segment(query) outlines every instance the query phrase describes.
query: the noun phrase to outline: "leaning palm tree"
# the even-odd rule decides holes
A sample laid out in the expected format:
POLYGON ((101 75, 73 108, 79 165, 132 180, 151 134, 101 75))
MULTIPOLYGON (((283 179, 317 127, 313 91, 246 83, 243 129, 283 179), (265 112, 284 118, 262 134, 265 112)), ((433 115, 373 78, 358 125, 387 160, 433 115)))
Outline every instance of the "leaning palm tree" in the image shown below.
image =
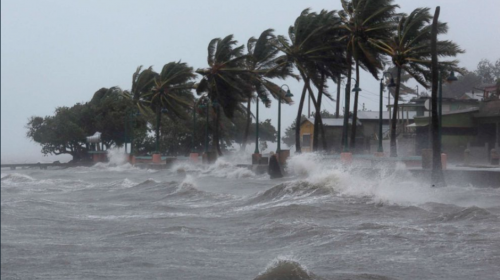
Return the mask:
POLYGON ((146 94, 148 94, 155 85, 155 80, 160 75, 154 71, 153 71, 152 67, 142 70, 142 66, 138 66, 132 77, 132 85, 130 91, 127 90, 123 91, 123 95, 134 102, 140 112, 144 113, 149 107, 149 101, 144 98, 146 94))
MULTIPOLYGON (((276 47, 285 54, 276 60, 281 64, 293 63, 304 81, 304 85, 299 104, 296 121, 297 125, 295 131, 296 152, 301 152, 300 135, 300 124, 305 97, 308 90, 315 107, 318 106, 310 85, 311 81, 317 86, 323 83, 316 63, 320 61, 327 61, 331 58, 324 54, 329 54, 327 50, 331 48, 326 37, 326 33, 332 27, 325 23, 325 18, 331 17, 332 12, 322 11, 319 17, 317 13, 309 13, 309 9, 305 9, 296 20, 293 26, 290 26, 288 30, 289 40, 282 36, 277 36, 276 47)), ((320 127, 323 128, 321 117, 318 119, 320 127)))
MULTIPOLYGON (((267 29, 261 33, 258 39, 251 37, 247 43, 247 52, 246 66, 251 78, 250 82, 256 94, 256 98, 253 98, 248 100, 247 109, 247 119, 242 148, 244 149, 248 137, 248 133, 251 122, 250 106, 252 99, 259 103, 259 97, 263 100, 269 100, 270 95, 279 100, 281 97, 281 102, 289 104, 293 101, 283 93, 279 85, 275 84, 271 79, 276 78, 284 79, 291 76, 299 81, 299 77, 293 73, 293 64, 289 63, 282 63, 276 59, 279 53, 279 51, 273 43, 276 39, 273 33, 274 29, 267 29)), ((264 104, 269 107, 269 101, 264 104)))
MULTIPOLYGON (((321 108, 323 94, 331 100, 336 100, 326 91, 327 87, 326 82, 328 78, 332 79, 338 86, 340 83, 340 76, 346 74, 347 67, 345 61, 346 48, 341 40, 343 32, 339 27, 341 23, 336 11, 329 11, 322 10, 318 15, 316 24, 318 28, 325 30, 314 37, 318 46, 323 46, 322 50, 317 51, 317 54, 313 61, 314 61, 315 68, 319 75, 319 84, 317 79, 312 79, 313 83, 318 90, 317 99, 315 106, 315 116, 313 142, 313 150, 317 152, 319 139, 318 134, 321 128, 322 141, 323 143, 323 149, 327 150, 326 136, 324 132, 324 126, 319 124, 322 123, 321 108)), ((338 104, 339 98, 336 99, 338 104)))
POLYGON ((253 87, 250 82, 251 78, 251 74, 246 68, 245 61, 247 56, 243 54, 243 45, 236 47, 237 41, 233 39, 233 35, 229 35, 224 38, 216 38, 211 41, 208 46, 208 68, 197 69, 196 73, 200 74, 203 78, 198 85, 196 90, 199 95, 206 93, 211 102, 217 104, 214 108, 216 115, 215 121, 214 140, 218 154, 222 155, 219 140, 220 118, 220 107, 222 107, 225 115, 230 119, 233 117, 236 110, 245 111, 242 102, 247 102, 252 95, 253 87))
MULTIPOLYGON (((394 100, 394 107, 391 126, 391 157, 397 157, 396 134, 396 120, 400 93, 402 72, 405 71, 420 84, 426 88, 429 88, 431 79, 430 69, 431 61, 431 51, 430 46, 432 25, 431 27, 432 16, 429 11, 429 8, 417 8, 407 16, 405 15, 400 18, 397 28, 397 32, 388 40, 382 40, 370 39, 370 43, 382 51, 391 58, 394 65, 397 69, 396 86, 394 100)), ((459 53, 465 52, 460 49, 458 45, 451 41, 437 41, 437 55, 441 57, 450 56, 455 56, 459 53)), ((457 61, 443 61, 438 64, 449 70, 454 69, 461 71, 457 66, 457 61)), ((437 29, 438 34, 446 34, 448 29, 446 23, 439 23, 437 29)))
MULTIPOLYGON (((378 70, 383 69, 383 59, 382 55, 378 50, 369 44, 369 40, 376 40, 388 38, 391 36, 395 26, 392 20, 395 14, 395 9, 399 6, 392 4, 394 0, 341 0, 343 9, 339 11, 339 15, 343 23, 341 26, 345 32, 343 39, 347 47, 347 64, 349 68, 347 78, 347 85, 346 98, 350 98, 351 84, 351 66, 354 58, 356 73, 356 80, 359 88, 359 69, 360 67, 368 71, 378 80, 378 70)), ((356 91, 354 98, 353 123, 356 121, 357 117, 359 91, 356 91)), ((350 146, 355 148, 356 132, 356 125, 352 125, 350 146)), ((346 108, 344 124, 347 125, 347 116, 350 108, 346 108)), ((345 104, 349 104, 348 99, 345 104)))
POLYGON ((187 63, 177 62, 171 62, 164 65, 161 72, 154 80, 154 85, 149 92, 143 95, 143 99, 150 105, 149 108, 156 113, 156 152, 159 153, 159 137, 161 114, 165 113, 170 119, 175 120, 176 118, 180 118, 184 119, 188 117, 188 112, 190 112, 194 100, 194 96, 190 91, 195 88, 195 84, 193 80, 195 76, 193 69, 186 64, 187 63))

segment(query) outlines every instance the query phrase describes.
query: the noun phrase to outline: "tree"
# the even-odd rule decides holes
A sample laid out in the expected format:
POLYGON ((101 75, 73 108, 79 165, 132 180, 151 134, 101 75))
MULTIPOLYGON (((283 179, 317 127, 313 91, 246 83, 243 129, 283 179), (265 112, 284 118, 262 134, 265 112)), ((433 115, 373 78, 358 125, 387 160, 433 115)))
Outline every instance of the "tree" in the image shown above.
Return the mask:
MULTIPOLYGON (((78 103, 71 107, 60 107, 55 110, 55 114, 44 118, 35 116, 31 117, 26 127, 28 129, 27 136, 29 138, 42 146, 42 153, 45 155, 51 154, 55 155, 68 154, 72 156, 74 161, 88 159, 88 150, 86 141, 86 137, 92 135, 98 131, 102 133, 101 139, 103 144, 108 148, 114 145, 119 146, 123 145, 125 140, 124 129, 127 124, 126 113, 133 109, 134 105, 129 99, 123 98, 119 88, 114 87, 112 88, 103 88, 97 91, 90 102, 83 104, 78 103)), ((144 121, 137 121, 135 125, 134 129, 138 135, 146 135, 146 125, 144 121)))
MULTIPOLYGON (((164 112, 171 120, 175 121, 179 119, 186 119, 188 114, 187 113, 192 107, 194 103, 194 97, 190 89, 195 89, 195 84, 192 80, 196 77, 192 69, 186 63, 178 62, 170 62, 164 65, 161 72, 154 80, 154 85, 151 89, 151 91, 143 95, 143 99, 150 103, 150 107, 156 114, 156 140, 159 144, 161 115, 164 112)), ((157 143, 157 152, 159 152, 159 147, 157 143)))
POLYGON ((462 75, 457 75, 457 81, 451 83, 447 83, 443 84, 443 97, 449 97, 458 98, 462 97, 465 93, 477 90, 483 83, 482 81, 482 77, 478 76, 475 72, 467 71, 462 75))
MULTIPOLYGON (((293 63, 304 81, 304 85, 300 100, 296 119, 296 123, 300 123, 306 92, 308 91, 316 109, 318 106, 310 85, 311 80, 321 91, 324 86, 324 81, 318 69, 318 63, 328 63, 328 61, 336 61, 332 55, 330 42, 327 39, 326 33, 332 29, 333 27, 327 23, 334 18, 334 12, 321 11, 320 15, 310 12, 306 8, 294 22, 294 25, 289 27, 289 40, 282 36, 277 36, 276 47, 285 54, 277 59, 283 63, 293 63)), ((300 139, 300 128, 296 126, 295 134, 296 152, 301 152, 300 139)), ((329 67, 335 68, 339 66, 335 63, 331 63, 329 67)), ((319 124, 322 128, 322 123, 321 118, 318 118, 319 124)))
MULTIPOLYGON (((397 157, 396 134, 397 117, 403 69, 407 73, 425 88, 429 87, 428 81, 431 80, 429 68, 431 64, 431 49, 429 48, 431 40, 431 32, 432 26, 429 24, 432 18, 429 12, 429 8, 417 8, 407 16, 403 15, 399 20, 397 31, 390 39, 369 39, 371 43, 390 57, 397 70, 393 114, 391 124, 391 157, 397 157)), ((442 56, 454 56, 459 53, 464 52, 456 44, 450 41, 437 41, 437 55, 442 56)), ((441 61, 440 65, 449 69, 458 69, 456 61, 441 61)), ((438 23, 437 30, 438 34, 444 34, 448 31, 446 23, 438 23)))
POLYGON ((220 108, 222 108, 226 116, 231 119, 237 110, 245 112, 241 103, 246 102, 252 97, 253 87, 250 82, 252 78, 245 65, 247 56, 243 55, 243 45, 236 47, 237 41, 233 39, 233 35, 229 35, 222 39, 218 38, 212 39, 208 46, 208 68, 201 69, 197 69, 196 73, 200 74, 203 78, 196 88, 198 95, 205 93, 212 102, 217 104, 214 110, 216 115, 215 122, 214 145, 215 143, 218 154, 222 156, 219 140, 220 114, 220 108))
MULTIPOLYGON (((313 78, 312 80, 318 90, 317 101, 315 104, 315 117, 314 124, 313 147, 314 152, 318 150, 319 134, 321 129, 322 142, 324 151, 328 149, 327 145, 326 136, 322 122, 321 107, 323 95, 326 95, 330 100, 334 100, 332 96, 326 91, 326 80, 330 78, 339 85, 341 75, 345 73, 347 67, 345 63, 345 55, 346 53, 345 44, 342 44, 341 37, 343 32, 339 27, 341 23, 336 11, 328 12, 323 10, 318 15, 317 28, 325 28, 325 33, 320 33, 319 36, 315 36, 316 44, 325 47, 315 56, 317 57, 314 61, 315 67, 319 77, 319 84, 317 78, 313 78)), ((313 91, 308 87, 311 95, 313 91)), ((340 93, 338 87, 337 96, 340 93)))
MULTIPOLYGON (((293 65, 290 63, 279 64, 276 58, 279 51, 273 43, 276 39, 272 29, 267 29, 261 33, 258 39, 251 37, 247 43, 247 56, 246 61, 247 69, 251 75, 251 83, 258 97, 254 99, 258 103, 260 98, 264 100, 269 100, 270 95, 277 99, 281 98, 281 102, 286 103, 292 103, 291 98, 287 97, 278 85, 270 80, 276 78, 284 79, 290 76, 299 79, 297 75, 293 74, 293 65)), ((248 137, 251 120, 250 106, 252 99, 249 99, 247 106, 247 122, 246 122, 242 148, 244 149, 248 137)), ((270 102, 266 102, 266 107, 270 106, 270 102)))
MULTIPOLYGON (((277 132, 276 128, 271 124, 271 119, 267 119, 259 123, 259 140, 262 141, 276 142, 277 132)), ((243 144, 244 139, 240 136, 242 135, 241 131, 242 127, 237 123, 233 123, 234 124, 232 127, 233 132, 231 136, 231 140, 238 144, 244 145, 243 144)), ((255 128, 256 124, 252 123, 249 129, 249 134, 254 135, 255 133, 255 128)), ((247 143, 253 143, 255 142, 254 138, 247 139, 247 143)))
POLYGON ((486 59, 482 59, 478 64, 477 68, 475 72, 479 77, 481 77, 483 85, 484 84, 494 84, 499 78, 500 80, 500 59, 496 59, 498 60, 494 64, 490 62, 490 61, 486 59))
MULTIPOLYGON (((392 20, 395 14, 395 9, 400 6, 392 4, 394 0, 355 0, 349 1, 345 0, 341 0, 343 9, 338 12, 343 24, 340 26, 345 30, 345 34, 343 38, 347 48, 347 64, 348 68, 346 99, 350 98, 351 84, 351 68, 353 57, 355 65, 357 86, 359 86, 359 67, 361 67, 369 72, 378 80, 378 71, 383 68, 383 58, 381 53, 368 42, 371 40, 384 40, 392 35, 395 26, 392 20)), ((356 90, 354 100, 353 120, 357 120, 358 102, 358 93, 356 90)), ((351 131, 351 147, 355 148, 356 132, 356 127, 354 124, 351 131)), ((345 114, 344 125, 347 125, 347 114, 345 114)), ((348 99, 345 104, 349 104, 348 99)))

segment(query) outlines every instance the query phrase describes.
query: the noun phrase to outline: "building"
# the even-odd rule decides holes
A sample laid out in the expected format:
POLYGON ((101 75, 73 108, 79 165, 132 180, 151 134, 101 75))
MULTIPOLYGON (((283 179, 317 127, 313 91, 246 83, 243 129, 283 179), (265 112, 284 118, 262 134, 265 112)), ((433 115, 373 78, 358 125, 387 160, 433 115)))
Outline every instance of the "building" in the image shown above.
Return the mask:
MULTIPOLYGON (((464 109, 445 112, 443 109, 442 122, 442 146, 443 152, 447 153, 450 159, 460 161, 463 159, 464 152, 467 148, 471 149, 476 147, 485 148, 484 157, 487 157, 491 149, 500 147, 500 99, 481 102, 478 107, 472 107, 464 109)), ((431 144, 430 137, 430 117, 426 116, 415 117, 416 133, 416 153, 419 154, 423 148, 430 148, 431 144)))
MULTIPOLYGON (((344 118, 324 118, 322 119, 328 144, 328 150, 339 151, 341 150, 342 144, 341 146, 344 118)), ((302 152, 312 152, 313 150, 314 121, 314 118, 307 118, 303 119, 300 125, 300 134, 301 146, 302 152)), ((349 126, 352 125, 352 117, 349 120, 349 126)), ((361 127, 361 123, 357 121, 358 129, 361 127)), ((322 144, 319 142, 320 146, 322 144)))

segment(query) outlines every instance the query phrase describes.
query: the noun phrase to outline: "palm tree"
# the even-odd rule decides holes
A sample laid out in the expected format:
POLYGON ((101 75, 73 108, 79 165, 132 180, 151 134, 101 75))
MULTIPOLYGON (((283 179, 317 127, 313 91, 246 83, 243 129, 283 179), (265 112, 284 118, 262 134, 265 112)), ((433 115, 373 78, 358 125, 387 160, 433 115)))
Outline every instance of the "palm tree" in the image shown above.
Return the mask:
POLYGON ((192 80, 196 77, 191 66, 190 68, 186 63, 178 62, 171 62, 164 65, 161 72, 154 80, 154 85, 149 92, 143 95, 143 99, 150 104, 150 109, 156 113, 156 129, 155 133, 156 141, 156 152, 159 153, 159 136, 161 113, 165 113, 170 119, 175 120, 176 118, 180 118, 184 119, 188 117, 188 112, 190 112, 194 100, 194 96, 190 91, 195 88, 195 84, 192 80))
MULTIPOLYGON (((315 13, 310 13, 309 9, 305 9, 296 20, 293 26, 289 26, 289 40, 282 36, 277 36, 276 47, 285 54, 276 60, 281 64, 293 63, 304 81, 304 85, 299 104, 296 121, 297 125, 295 129, 296 152, 301 152, 300 137, 300 124, 306 92, 308 91, 316 109, 318 106, 310 85, 311 81, 319 88, 323 88, 324 82, 321 78, 321 73, 319 72, 317 63, 323 61, 325 62, 332 58, 329 56, 325 56, 331 48, 326 38, 326 33, 331 29, 330 25, 326 24, 328 18, 331 18, 333 12, 322 11, 319 16, 315 13)), ((323 127, 321 117, 318 118, 319 126, 323 127)))
MULTIPOLYGON (((318 46, 325 46, 322 50, 318 51, 314 63, 319 75, 319 84, 317 79, 311 79, 318 90, 315 115, 313 142, 313 150, 317 152, 319 139, 318 134, 321 128, 322 141, 323 143, 323 149, 327 149, 326 137, 322 123, 321 108, 323 94, 326 95, 330 100, 334 100, 332 96, 326 91, 327 86, 325 81, 329 78, 339 85, 340 83, 340 76, 346 72, 347 68, 345 61, 346 50, 345 45, 341 43, 342 30, 338 27, 341 23, 336 11, 329 12, 322 10, 318 15, 317 24, 318 28, 324 28, 324 32, 315 37, 318 46)), ((337 96, 337 103, 339 98, 337 96)))
MULTIPOLYGON (((281 64, 275 59, 280 52, 273 43, 276 39, 273 33, 274 29, 267 29, 261 33, 258 39, 251 37, 247 43, 247 57, 246 61, 247 69, 250 73, 252 78, 250 82, 257 95, 255 99, 257 103, 261 97, 264 100, 269 100, 270 95, 277 99, 281 98, 282 102, 290 104, 292 102, 290 98, 286 96, 279 86, 269 79, 277 78, 284 79, 288 77, 293 77, 299 80, 299 77, 293 73, 293 66, 290 62, 281 64)), ((244 149, 248 137, 248 133, 251 122, 251 116, 250 111, 251 99, 249 99, 247 106, 247 119, 242 148, 244 149)), ((268 107, 270 102, 264 103, 268 107)))
MULTIPOLYGON (((391 157, 397 157, 396 134, 396 120, 400 95, 402 75, 403 71, 407 73, 425 88, 429 88, 429 83, 431 80, 430 68, 431 62, 431 51, 430 47, 431 37, 431 27, 432 16, 429 11, 429 8, 417 8, 407 16, 403 15, 399 20, 396 33, 389 40, 375 39, 369 39, 371 43, 391 58, 394 65, 397 69, 396 79, 397 80, 394 99, 394 107, 391 125, 391 157)), ((448 56, 455 56, 459 53, 463 53, 459 46, 451 41, 437 41, 437 55, 441 57, 448 56)), ((449 69, 458 69, 457 65, 457 61, 444 61, 439 64, 449 69)), ((448 29, 446 23, 439 23, 437 29, 438 34, 445 34, 448 29)))
MULTIPOLYGON (((343 24, 341 26, 345 32, 343 39, 347 47, 347 64, 349 68, 347 78, 347 87, 346 98, 350 98, 351 82, 351 71, 352 59, 354 58, 357 85, 359 86, 359 67, 365 69, 378 79, 378 71, 383 68, 383 59, 382 55, 378 50, 368 43, 370 39, 375 40, 390 38, 394 29, 394 24, 391 20, 394 16, 397 5, 393 5, 393 0, 355 0, 349 1, 345 0, 341 0, 343 9, 338 12, 343 24)), ((355 123, 357 118, 358 102, 358 91, 356 91, 354 100, 353 123, 355 123)), ((353 125, 351 133, 351 147, 355 148, 356 132, 356 125, 353 125)), ((346 108, 345 118, 348 116, 349 108, 346 108)), ((347 125, 347 119, 345 119, 343 125, 347 125)), ((349 104, 348 99, 345 104, 349 104)))
POLYGON ((155 80, 160 75, 152 70, 152 66, 142 71, 142 66, 138 66, 132 77, 132 86, 130 91, 127 90, 123 91, 123 96, 131 100, 136 104, 138 110, 143 113, 146 113, 150 106, 150 102, 144 98, 151 90, 155 84, 155 80))
POLYGON ((214 141, 218 154, 222 155, 219 140, 220 118, 220 107, 222 107, 225 115, 230 119, 233 117, 236 110, 245 111, 241 103, 246 102, 252 97, 253 87, 250 82, 252 77, 250 73, 246 68, 246 60, 247 56, 243 54, 243 45, 236 47, 237 41, 233 39, 233 35, 229 35, 222 39, 218 38, 212 39, 208 46, 208 68, 198 69, 195 72, 203 76, 203 78, 196 88, 198 94, 206 93, 211 102, 219 105, 215 107, 216 118, 215 119, 215 126, 214 141))

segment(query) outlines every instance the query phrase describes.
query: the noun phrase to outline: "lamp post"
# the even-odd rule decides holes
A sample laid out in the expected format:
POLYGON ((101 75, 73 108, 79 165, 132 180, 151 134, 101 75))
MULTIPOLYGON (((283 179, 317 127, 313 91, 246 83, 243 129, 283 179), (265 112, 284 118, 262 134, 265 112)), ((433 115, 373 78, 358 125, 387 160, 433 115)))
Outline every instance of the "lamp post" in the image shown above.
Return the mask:
MULTIPOLYGON (((278 131, 277 148, 276 152, 279 156, 281 150, 280 146, 281 138, 281 102, 282 96, 280 93, 278 103, 278 131)), ((284 84, 281 87, 282 91, 284 86, 288 87, 287 88, 287 91, 285 95, 283 96, 288 97, 293 97, 293 95, 290 91, 288 85, 284 84)))
MULTIPOLYGON (((259 97, 257 97, 256 102, 256 130, 255 149, 254 154, 259 154, 259 97)), ((271 101, 265 96, 263 97, 262 98, 261 96, 262 102, 267 103, 271 101)))
MULTIPOLYGON (((383 100, 383 91, 384 87, 383 82, 383 76, 380 81, 380 91, 379 110, 379 130, 378 153, 383 153, 382 134, 383 116, 382 118, 383 100)), ((383 75, 390 74, 391 76, 390 82, 388 86, 389 87, 395 87, 396 85, 393 78, 392 73, 388 72, 384 72, 383 75)))
POLYGON ((259 137, 259 117, 258 119, 259 113, 259 101, 257 96, 256 103, 256 134, 255 145, 255 149, 254 154, 259 154, 259 149, 258 145, 259 145, 258 141, 259 137))

